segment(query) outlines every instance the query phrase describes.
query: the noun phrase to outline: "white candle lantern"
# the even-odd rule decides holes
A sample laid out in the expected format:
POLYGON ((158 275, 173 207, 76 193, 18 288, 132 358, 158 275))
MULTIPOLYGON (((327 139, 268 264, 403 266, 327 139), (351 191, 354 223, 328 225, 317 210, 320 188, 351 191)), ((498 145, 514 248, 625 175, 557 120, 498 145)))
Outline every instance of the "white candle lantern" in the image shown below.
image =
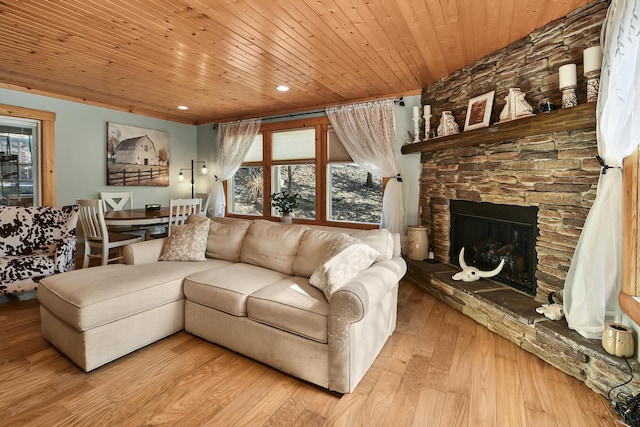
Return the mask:
POLYGON ((599 80, 602 61, 602 51, 601 46, 597 45, 589 48, 585 49, 583 53, 584 75, 587 79, 587 102, 593 102, 597 101, 599 89, 599 80))
POLYGON ((567 64, 559 67, 559 87, 562 92, 562 108, 567 108, 577 106, 577 98, 575 92, 577 81, 576 64, 567 64))

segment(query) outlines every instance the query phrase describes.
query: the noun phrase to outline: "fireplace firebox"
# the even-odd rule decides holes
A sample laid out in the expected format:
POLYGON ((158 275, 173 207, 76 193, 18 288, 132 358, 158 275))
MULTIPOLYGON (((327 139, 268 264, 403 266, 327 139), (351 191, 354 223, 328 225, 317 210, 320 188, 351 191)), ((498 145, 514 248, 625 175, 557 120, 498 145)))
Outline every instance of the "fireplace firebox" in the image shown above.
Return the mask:
POLYGON ((467 265, 474 266, 482 270, 491 270, 497 267, 503 259, 505 263, 501 273, 493 279, 535 296, 537 286, 535 276, 537 261, 535 246, 538 233, 537 220, 538 208, 456 200, 450 200, 451 225, 450 232, 450 258, 453 263, 459 266, 458 258, 461 248, 465 247, 465 261, 467 265))

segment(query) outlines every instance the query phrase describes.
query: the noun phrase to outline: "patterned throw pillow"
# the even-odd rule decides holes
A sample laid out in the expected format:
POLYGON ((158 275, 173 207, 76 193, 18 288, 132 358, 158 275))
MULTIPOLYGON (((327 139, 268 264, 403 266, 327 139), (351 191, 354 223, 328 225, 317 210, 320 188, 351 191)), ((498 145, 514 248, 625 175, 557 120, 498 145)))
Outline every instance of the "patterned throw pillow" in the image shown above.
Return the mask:
POLYGON ((209 218, 205 221, 175 226, 171 227, 171 236, 166 239, 162 252, 159 258, 160 261, 206 261, 205 253, 209 228, 209 218))
POLYGON ((370 266, 379 254, 378 252, 358 239, 344 234, 336 234, 336 236, 330 244, 320 264, 310 277, 309 282, 311 285, 323 291, 327 300, 345 284, 370 266))

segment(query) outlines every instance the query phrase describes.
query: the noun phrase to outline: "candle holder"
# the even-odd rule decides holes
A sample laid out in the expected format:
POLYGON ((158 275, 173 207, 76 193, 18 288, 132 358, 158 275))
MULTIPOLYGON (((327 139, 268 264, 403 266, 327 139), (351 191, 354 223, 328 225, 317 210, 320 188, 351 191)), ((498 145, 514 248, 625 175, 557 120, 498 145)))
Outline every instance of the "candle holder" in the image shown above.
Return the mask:
POLYGON ((419 133, 420 129, 419 130, 420 118, 418 117, 413 117, 412 119, 414 122, 414 138, 413 143, 417 143, 420 142, 420 137, 419 133))
POLYGON ((596 70, 584 73, 584 74, 587 79, 587 84, 586 88, 587 92, 587 102, 595 102, 598 98, 599 86, 600 70, 596 70))
POLYGON ((576 86, 567 86, 569 87, 559 88, 562 92, 562 108, 568 108, 577 106, 577 99, 575 91, 576 86))
POLYGON ((426 113, 423 117, 424 121, 424 129, 425 127, 424 133, 424 137, 423 141, 426 141, 430 139, 430 123, 431 115, 426 113))

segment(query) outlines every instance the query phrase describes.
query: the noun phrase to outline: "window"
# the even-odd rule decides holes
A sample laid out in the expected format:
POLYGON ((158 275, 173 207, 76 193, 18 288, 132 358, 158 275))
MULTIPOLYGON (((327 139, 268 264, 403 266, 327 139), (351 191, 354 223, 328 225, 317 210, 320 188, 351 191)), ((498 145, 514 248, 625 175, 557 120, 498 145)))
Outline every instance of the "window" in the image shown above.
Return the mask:
MULTIPOLYGON (((298 218, 315 219, 316 215, 316 132, 314 128, 305 128, 292 130, 276 131, 272 132, 272 157, 273 161, 271 187, 271 193, 283 191, 290 193, 296 193, 300 195, 299 206, 293 213, 294 217, 298 218)), ((281 214, 274 209, 270 213, 275 216, 281 214)))
POLYGON ((332 221, 354 221, 366 223, 379 223, 381 218, 382 204, 382 178, 374 176, 355 164, 352 159, 339 140, 334 130, 330 126, 327 132, 327 167, 328 171, 327 180, 328 195, 327 200, 327 218, 332 221))
POLYGON ((33 159, 34 163, 38 165, 39 175, 39 180, 34 179, 35 188, 38 188, 39 200, 33 200, 34 204, 45 206, 55 206, 56 202, 55 185, 55 113, 39 110, 0 104, 0 115, 12 118, 28 118, 36 121, 39 125, 39 133, 40 139, 38 160, 33 159))
POLYGON ((382 179, 369 174, 354 163, 331 128, 326 117, 312 119, 266 124, 262 125, 260 134, 256 137, 242 166, 228 184, 228 214, 275 217, 281 214, 270 208, 270 196, 273 192, 286 191, 300 194, 299 206, 293 213, 296 221, 326 224, 344 223, 349 225, 366 224, 372 227, 380 223, 382 208, 382 179))
POLYGON ((233 213, 247 215, 262 215, 264 203, 264 178, 262 162, 263 162, 263 137, 259 133, 254 140, 246 156, 243 164, 230 181, 229 202, 228 210, 233 213))
POLYGON ((31 206, 39 204, 38 185, 38 163, 37 159, 38 153, 38 121, 5 117, 0 117, 0 205, 10 205, 31 206))

